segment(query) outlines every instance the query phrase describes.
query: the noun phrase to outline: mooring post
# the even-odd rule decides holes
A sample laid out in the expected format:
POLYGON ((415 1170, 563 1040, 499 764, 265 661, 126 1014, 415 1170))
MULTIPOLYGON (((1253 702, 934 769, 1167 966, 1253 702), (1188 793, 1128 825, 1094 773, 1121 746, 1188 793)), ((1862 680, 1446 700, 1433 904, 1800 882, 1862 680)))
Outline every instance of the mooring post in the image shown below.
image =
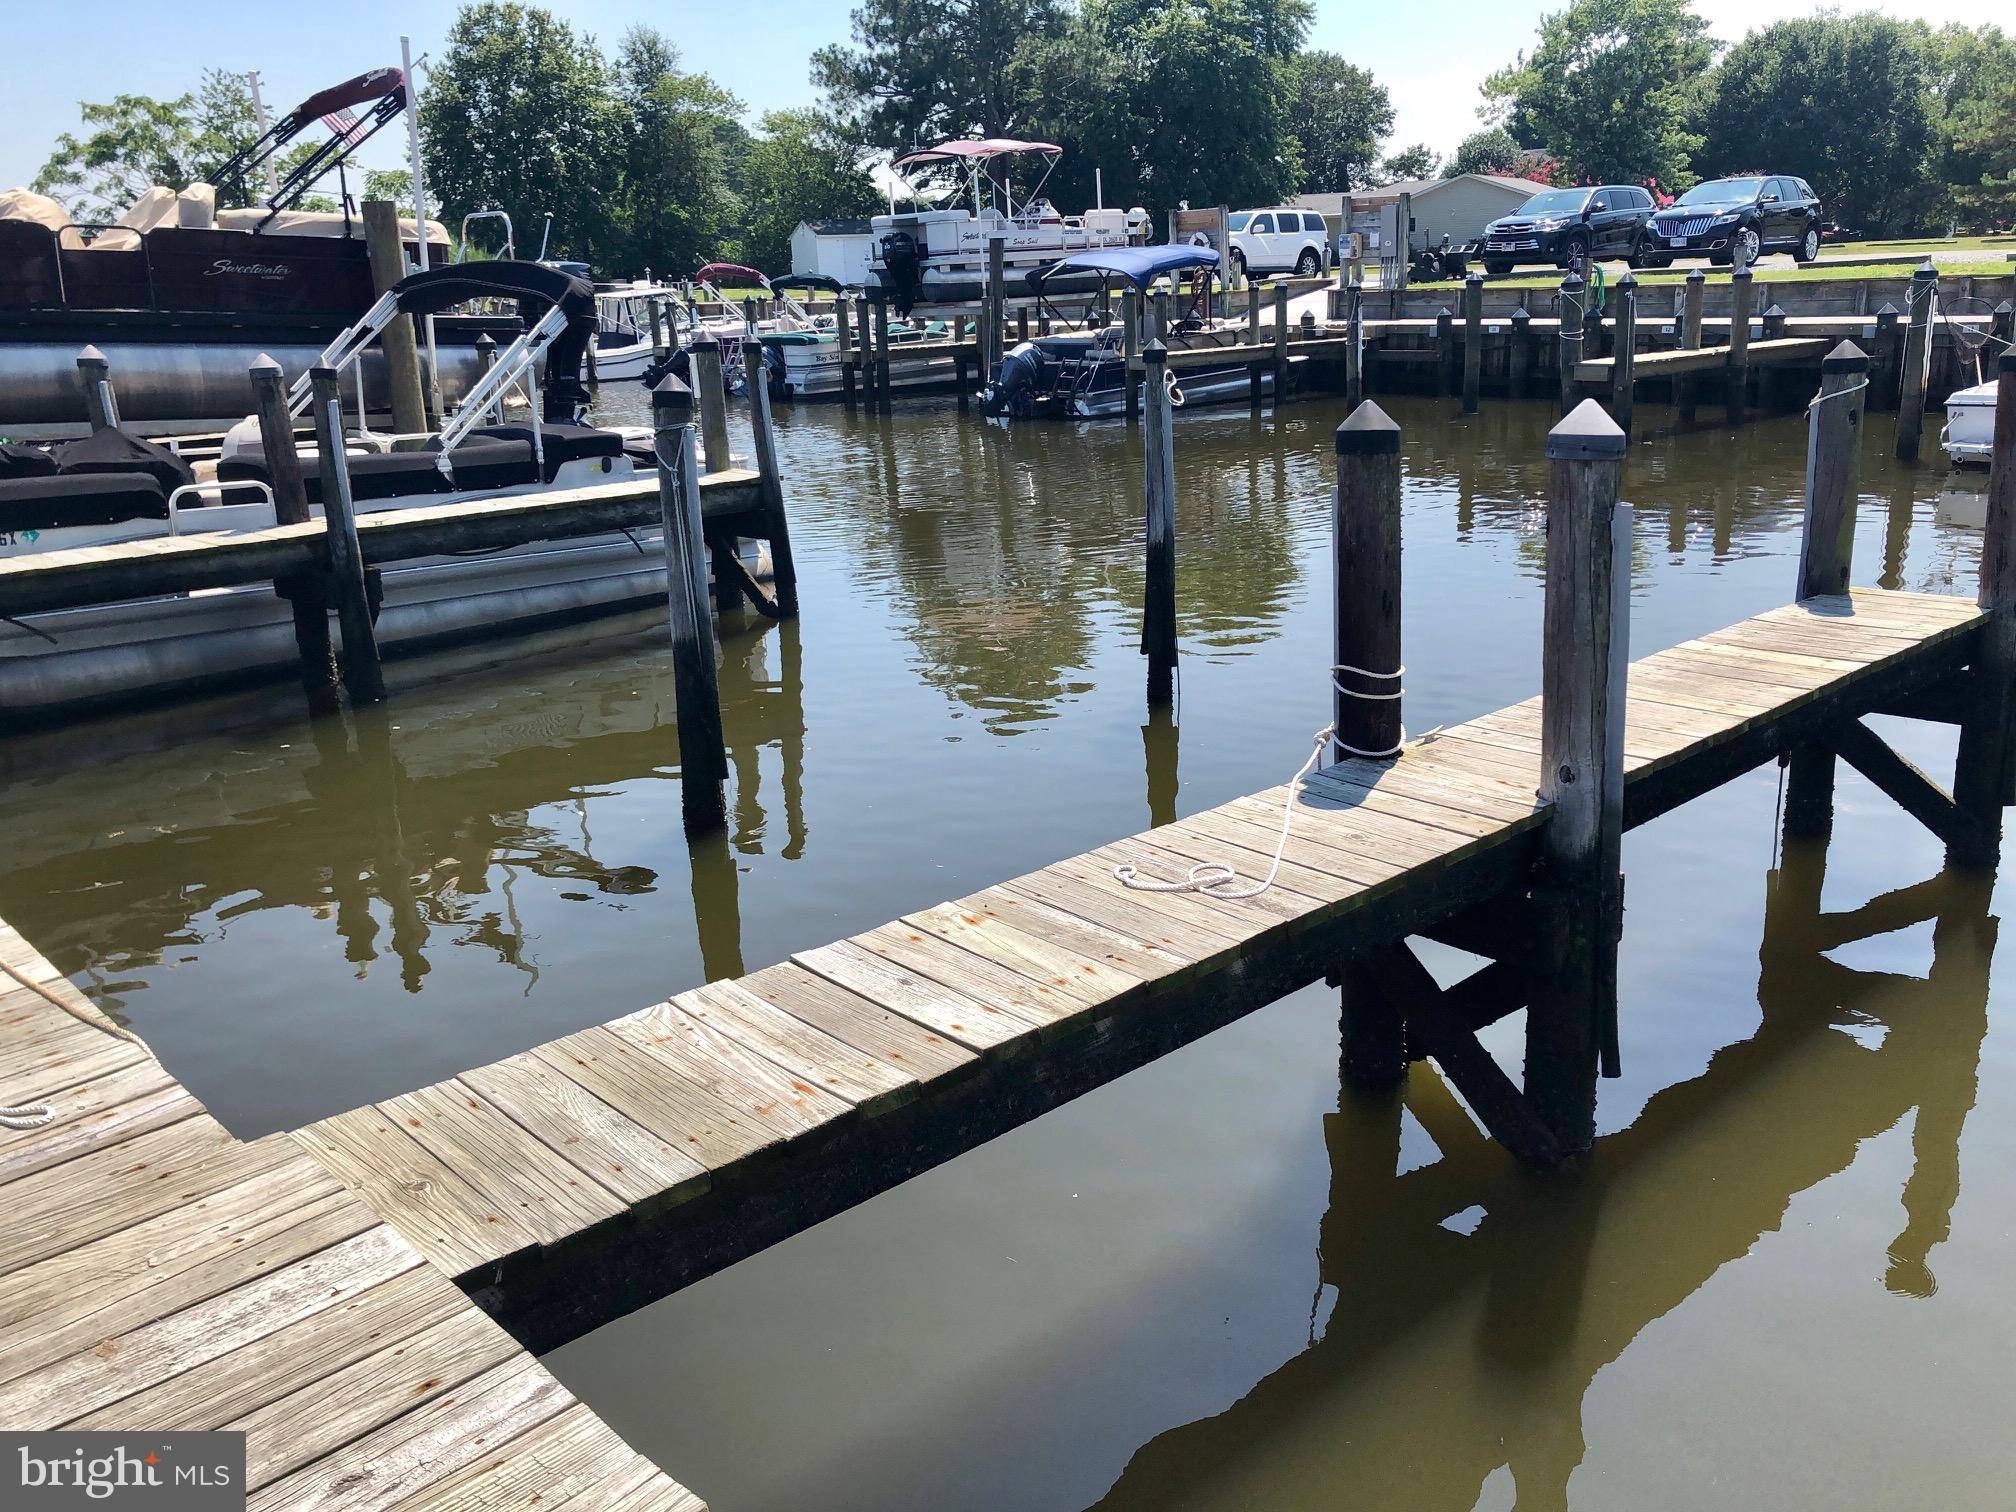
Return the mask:
POLYGON ((1566 1154, 1586 1150, 1593 1140, 1597 1072, 1616 1075, 1616 952, 1621 913, 1624 689, 1628 660, 1630 507, 1617 502, 1626 436, 1598 404, 1589 399, 1556 426, 1548 438, 1549 494, 1544 622, 1540 795, 1552 809, 1541 836, 1540 884, 1534 892, 1544 926, 1527 1018, 1525 1096, 1566 1154))
MULTIPOLYGON (((886 300, 877 300, 874 305, 874 364, 873 387, 878 411, 885 414, 890 413, 892 400, 890 381, 889 336, 889 307, 886 300)), ((993 361, 988 368, 988 379, 991 384, 997 377, 1000 349, 1000 339, 998 325, 993 334, 993 361)))
POLYGON ((1992 311, 1990 333, 1992 348, 1999 352, 2006 352, 2016 346, 2016 303, 2004 298, 1992 311))
POLYGON ((1629 437, 1632 427, 1635 392, 1635 357, 1638 284, 1634 274, 1627 271, 1617 284, 1613 309, 1614 335, 1612 357, 1610 412, 1617 425, 1629 437))
POLYGON ((1747 267, 1735 269, 1731 276, 1729 344, 1725 364, 1725 397, 1728 421, 1738 424, 1745 418, 1748 406, 1750 318, 1754 276, 1747 267))
POLYGON ((1580 275, 1571 269, 1561 282, 1558 318, 1558 361, 1559 403, 1564 415, 1573 409, 1577 401, 1577 372, 1582 356, 1585 285, 1580 275))
POLYGON ((1346 405, 1353 411, 1364 400, 1363 287, 1358 269, 1353 266, 1348 293, 1345 366, 1346 376, 1346 405))
POLYGON ((797 585, 794 561, 776 447, 772 407, 762 347, 752 334, 743 344, 744 383, 750 400, 753 449, 758 472, 766 534, 771 553, 774 595, 778 611, 786 619, 798 614, 797 585))
POLYGON ((662 361, 668 353, 664 327, 664 315, 662 299, 654 294, 647 299, 652 357, 654 362, 662 361))
MULTIPOLYGON (((1677 337, 1679 349, 1692 351, 1701 349, 1703 320, 1705 307, 1705 271, 1697 267, 1687 274, 1677 337)), ((1683 423, 1692 424, 1696 417, 1696 400, 1699 386, 1697 375, 1683 372, 1675 377, 1675 396, 1679 417, 1683 423)))
POLYGON ((1533 356, 1530 312, 1522 304, 1510 315, 1510 331, 1507 364, 1507 382, 1509 395, 1515 399, 1526 397, 1530 382, 1533 356))
POLYGON ((1140 410, 1141 346, 1141 292, 1130 282, 1121 296, 1123 369, 1125 383, 1124 404, 1125 418, 1131 422, 1138 419, 1140 410))
POLYGON ((109 361, 95 345, 86 345, 74 359, 83 393, 87 419, 92 433, 118 426, 117 406, 109 378, 109 361))
POLYGON ((1005 240, 999 233, 989 236, 987 244, 986 289, 985 308, 987 375, 989 383, 997 381, 1002 352, 1003 326, 1005 319, 1005 240))
POLYGON ((1249 393, 1249 406, 1257 412, 1262 406, 1264 381, 1257 353, 1260 342, 1262 292, 1259 284, 1248 275, 1246 283, 1247 346, 1253 350, 1248 359, 1249 393))
POLYGON ((1029 341, 1030 331, 1029 312, 1026 305, 1017 311, 1016 327, 1018 344, 1029 341))
MULTIPOLYGON (((1756 401, 1767 409, 1777 409, 1784 400, 1786 370, 1774 363, 1763 367, 1753 364, 1756 401)), ((1775 301, 1764 309, 1759 321, 1761 339, 1767 342, 1781 340, 1787 336, 1788 313, 1775 301)), ((1760 285, 1756 291, 1758 297, 1765 297, 1765 290, 1760 285)))
POLYGON ((1277 407, 1286 402, 1289 370, 1288 350, 1290 335, 1288 315, 1289 291, 1285 282, 1277 281, 1271 285, 1271 298, 1274 323, 1272 341, 1274 358, 1273 365, 1274 400, 1277 407))
MULTIPOLYGON (((1402 545, 1399 428, 1374 402, 1360 403, 1335 433, 1337 487, 1333 503, 1333 750, 1334 759, 1380 759, 1396 752, 1402 739, 1401 646, 1402 545)), ((1404 1007, 1363 968, 1348 962, 1341 973, 1342 1068, 1345 1079, 1361 1086, 1392 1086, 1404 1078, 1407 1062, 1404 1007)))
MULTIPOLYGON (((495 364, 497 355, 495 340, 486 332, 480 332, 474 344, 477 362, 477 380, 478 384, 491 371, 495 364)), ((502 398, 495 402, 496 410, 501 413, 502 398)))
POLYGON ((342 679, 354 706, 383 701, 385 692, 370 600, 370 586, 358 536, 344 444, 338 374, 332 366, 316 366, 310 373, 318 454, 319 492, 324 515, 329 590, 333 596, 342 640, 342 679))
POLYGON ((2016 773, 2016 617, 2016 353, 2004 349, 1997 363, 1995 421, 1982 543, 1978 603, 1991 616, 1981 630, 1968 675, 1975 686, 1961 727, 1953 798, 1970 827, 1948 851, 1950 861, 1971 868, 1993 868, 1999 855, 2004 805, 2012 800, 2012 773, 2016 773))
POLYGON ((676 721, 680 750, 682 814, 688 834, 720 828, 725 822, 724 783, 729 771, 720 708, 712 622, 708 610, 706 553, 703 539, 696 440, 692 426, 693 394, 676 377, 668 375, 652 391, 652 418, 665 556, 666 590, 672 646, 676 721))
POLYGON ((1483 275, 1475 272, 1466 275, 1462 299, 1464 330, 1463 338, 1462 405, 1464 414, 1475 414, 1479 409, 1481 389, 1483 342, 1483 275))
POLYGON ((1152 315, 1149 331, 1150 339, 1166 342, 1169 332, 1169 320, 1170 298, 1167 289, 1155 288, 1150 295, 1150 304, 1152 315))
POLYGON ((1903 334, 1898 308, 1892 303, 1886 301, 1876 312, 1872 354, 1871 387, 1868 397, 1868 409, 1878 411, 1894 411, 1899 401, 1903 343, 1903 334))
MULTIPOLYGON (((406 436, 422 434, 429 430, 417 341, 411 316, 400 313, 386 326, 379 339, 385 357, 393 430, 406 436)), ((398 207, 390 200, 366 199, 362 205, 362 221, 374 293, 381 296, 406 277, 406 263, 399 224, 398 207)))
MULTIPOLYGON (((250 366, 249 373, 260 431, 261 449, 273 493, 276 525, 309 524, 311 516, 290 413, 286 404, 284 372, 276 360, 263 353, 250 366)), ((333 713, 339 706, 336 671, 328 622, 327 598, 321 575, 312 570, 282 577, 274 583, 277 595, 290 602, 302 688, 311 714, 333 713)))
POLYGON ((1172 412, 1167 381, 1167 347, 1160 341, 1150 341, 1143 353, 1145 375, 1144 468, 1145 568, 1143 650, 1148 659, 1148 697, 1151 707, 1171 702, 1177 655, 1173 439, 1172 412))
POLYGON ((1447 397, 1457 392, 1459 356, 1455 347, 1453 313, 1446 305, 1439 309, 1435 318, 1434 333, 1436 368, 1435 394, 1447 397))
POLYGON ((727 420, 724 376, 719 340, 710 332, 704 332, 690 347, 692 382, 698 399, 705 453, 705 468, 709 473, 727 470, 731 465, 727 420))
POLYGON ((840 363, 843 400, 846 409, 851 412, 855 409, 857 400, 856 389, 854 315, 856 309, 865 309, 865 301, 858 299, 851 305, 843 296, 836 300, 836 345, 840 363))
POLYGON ((1929 379, 1933 323, 1937 302, 1938 274, 1929 260, 1912 273, 1907 300, 1906 333, 1901 367, 1895 454, 1898 461, 1916 462, 1920 453, 1926 387, 1929 379))

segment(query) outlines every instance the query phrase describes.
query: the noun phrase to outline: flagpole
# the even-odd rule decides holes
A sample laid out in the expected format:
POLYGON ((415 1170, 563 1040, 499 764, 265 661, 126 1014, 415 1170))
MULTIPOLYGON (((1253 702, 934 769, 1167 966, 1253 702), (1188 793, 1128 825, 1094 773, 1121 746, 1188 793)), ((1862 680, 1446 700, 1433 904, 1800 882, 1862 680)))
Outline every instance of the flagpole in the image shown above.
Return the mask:
MULTIPOLYGON (((409 38, 401 35, 402 69, 405 81, 410 167, 415 213, 418 268, 423 272, 429 269, 431 261, 419 125, 419 98, 409 38)), ((438 418, 443 411, 434 315, 424 317, 431 408, 438 418)))
MULTIPOLYGON (((269 131, 269 119, 262 99, 260 74, 256 69, 247 73, 256 124, 262 142, 269 131)), ((264 174, 269 205, 278 196, 279 188, 273 154, 269 151, 264 160, 264 174)))

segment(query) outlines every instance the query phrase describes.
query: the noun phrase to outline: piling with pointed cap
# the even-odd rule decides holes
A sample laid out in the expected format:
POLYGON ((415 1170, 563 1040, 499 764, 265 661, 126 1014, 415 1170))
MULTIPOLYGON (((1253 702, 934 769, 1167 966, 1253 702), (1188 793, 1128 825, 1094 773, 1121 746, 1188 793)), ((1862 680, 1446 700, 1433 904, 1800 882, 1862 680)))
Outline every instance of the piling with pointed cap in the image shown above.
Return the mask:
POLYGON ((75 361, 83 394, 86 417, 93 433, 118 426, 117 407, 109 379, 109 361, 96 345, 87 345, 78 354, 75 361))
POLYGON ((1733 423, 1741 423, 1747 412, 1749 376, 1750 317, 1754 276, 1746 266, 1732 272, 1730 288, 1730 336, 1725 365, 1725 397, 1728 419, 1733 423))
POLYGON ((1564 415, 1574 408, 1577 398, 1577 371, 1582 357, 1585 286, 1580 275, 1572 270, 1562 280, 1559 293, 1558 356, 1559 402, 1564 415))
POLYGON ((726 409, 725 382, 719 341, 711 332, 703 332, 690 346, 692 389, 698 400, 706 471, 723 472, 731 466, 726 409))
POLYGON ((1971 868, 1993 868, 1999 854, 2004 806, 2012 800, 2012 773, 2016 773, 2016 352, 2004 350, 1997 362, 1995 424, 1983 531, 1978 602, 1989 615, 1972 658, 1971 676, 1975 683, 1971 707, 1962 722, 1953 795, 1956 806, 1970 822, 1969 832, 1949 848, 1949 860, 1971 868))
POLYGON ((1868 397, 1868 407, 1873 410, 1894 411, 1899 401, 1903 335, 1900 312, 1894 303, 1886 302, 1876 311, 1871 373, 1871 387, 1868 397))
MULTIPOLYGON (((891 389, 889 347, 889 306, 886 299, 878 299, 873 305, 874 323, 873 341, 874 349, 873 389, 877 409, 884 414, 891 410, 891 389)), ((988 369, 990 382, 997 381, 1000 352, 1000 340, 997 309, 993 339, 993 359, 988 369)))
POLYGON ((1530 382, 1533 354, 1532 347, 1531 314, 1522 304, 1511 314, 1507 373, 1509 395, 1516 399, 1526 397, 1530 382))
POLYGON ((743 346, 745 388, 751 403, 752 445, 758 473, 766 535, 771 557, 773 586, 777 608, 782 617, 795 617, 798 612, 797 580, 776 444, 764 348, 753 336, 743 346))
MULTIPOLYGON (((1246 286, 1247 345, 1256 349, 1260 346, 1262 290, 1260 284, 1249 277, 1246 286)), ((1249 407, 1257 412, 1263 403, 1264 380, 1259 363, 1248 360, 1249 388, 1249 407)))
POLYGON ((1447 397, 1456 393, 1459 381, 1460 354, 1455 343, 1453 311, 1446 305, 1439 308, 1435 316, 1436 394, 1447 397))
POLYGON ((1167 348, 1161 341, 1151 341, 1143 351, 1145 415, 1143 427, 1144 459, 1145 584, 1142 649, 1148 660, 1148 695, 1151 706, 1172 701, 1177 643, 1174 529, 1175 521, 1172 408, 1168 390, 1167 348))
POLYGON ((1483 274, 1474 272, 1466 275, 1462 301, 1464 325, 1462 368, 1463 413, 1477 413, 1480 401, 1483 347, 1483 274))
MULTIPOLYGON (((311 517, 280 363, 263 353, 248 368, 262 452, 273 495, 276 524, 285 525, 307 524, 311 517)), ((290 603, 297 648, 297 660, 305 698, 312 714, 332 713, 338 706, 336 672, 328 623, 327 595, 320 574, 304 571, 275 581, 276 593, 290 603)))
POLYGON ((1636 325, 1638 283, 1634 274, 1627 272, 1616 285, 1614 306, 1614 336, 1610 411, 1618 427, 1628 436, 1632 428, 1635 388, 1636 325))
POLYGON ((342 414, 337 370, 319 365, 311 370, 311 401, 317 441, 320 500, 324 514, 329 593, 334 603, 342 639, 342 676, 353 706, 383 701, 385 693, 371 605, 370 585, 358 536, 342 428, 342 414))
POLYGON ((682 813, 688 834, 719 828, 725 821, 724 784, 728 771, 720 707, 712 623, 708 607, 706 556, 702 526, 697 446, 693 425, 694 395, 676 376, 667 374, 652 391, 652 419, 665 557, 666 587, 680 753, 682 813))
POLYGON ((1820 390, 1809 411, 1803 532, 1796 599, 1843 594, 1848 591, 1853 547, 1855 490, 1870 359, 1852 341, 1843 339, 1823 360, 1820 390))
POLYGON ((1910 281, 1904 346, 1901 364, 1895 454, 1898 460, 1915 462, 1920 454, 1926 388, 1930 373, 1932 326, 1937 298, 1938 274, 1929 260, 1914 271, 1910 281))
POLYGON ((1274 399, 1277 406, 1286 401, 1289 369, 1288 353, 1289 343, 1288 290, 1285 283, 1277 281, 1272 285, 1271 292, 1273 319, 1273 369, 1274 399))
POLYGON ((1347 407, 1354 411, 1364 398, 1363 310, 1363 285, 1358 271, 1354 265, 1349 285, 1347 315, 1347 342, 1345 359, 1346 385, 1345 395, 1347 407))
MULTIPOLYGON (((1679 349, 1698 350, 1702 344, 1702 333, 1705 304, 1705 271, 1697 267, 1686 275, 1681 316, 1677 336, 1679 349)), ((1690 424, 1695 420, 1698 382, 1694 374, 1679 374, 1675 378, 1676 390, 1675 397, 1681 421, 1690 424)))
POLYGON ((865 303, 858 299, 851 305, 843 296, 836 299, 836 341, 841 370, 841 379, 844 404, 849 413, 856 407, 855 336, 855 310, 865 309, 865 303))
POLYGON ((1536 890, 1545 924, 1527 1024, 1525 1089, 1529 1101, 1567 1152, 1587 1149, 1593 1137, 1596 1076, 1616 1073, 1615 956, 1621 904, 1619 869, 1622 825, 1624 688, 1628 659, 1628 605, 1631 510, 1617 501, 1626 436, 1595 401, 1585 401, 1550 432, 1540 794, 1551 809, 1540 841, 1542 887, 1536 890))
MULTIPOLYGON (((381 332, 379 342, 384 357, 394 431, 410 435, 428 430, 418 345, 412 316, 400 313, 381 332)), ((387 199, 366 199, 362 205, 362 223, 375 295, 383 295, 406 277, 406 263, 396 204, 387 199)))
MULTIPOLYGON (((478 373, 478 382, 491 371, 495 364, 497 354, 495 340, 486 332, 480 332, 474 345, 476 354, 478 373)), ((495 403, 501 408, 502 401, 500 397, 495 403)))

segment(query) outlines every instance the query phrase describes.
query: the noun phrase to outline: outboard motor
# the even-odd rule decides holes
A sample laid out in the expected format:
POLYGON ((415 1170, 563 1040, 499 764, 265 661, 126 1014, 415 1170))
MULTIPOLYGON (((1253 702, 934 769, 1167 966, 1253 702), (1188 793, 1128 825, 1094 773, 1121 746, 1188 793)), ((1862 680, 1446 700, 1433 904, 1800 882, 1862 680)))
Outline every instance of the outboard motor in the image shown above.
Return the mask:
POLYGON ((670 351, 662 357, 653 359, 646 364, 640 380, 647 390, 652 389, 668 374, 676 375, 683 382, 690 384, 690 359, 685 348, 681 347, 670 351))
POLYGON ((1027 416, 1033 413, 1046 363, 1046 356, 1034 341, 1019 343, 1003 356, 995 382, 981 395, 982 413, 992 416, 1027 416))
POLYGON ((897 313, 906 317, 914 306, 921 285, 920 254, 916 240, 908 231, 896 230, 885 235, 881 242, 884 282, 897 313))

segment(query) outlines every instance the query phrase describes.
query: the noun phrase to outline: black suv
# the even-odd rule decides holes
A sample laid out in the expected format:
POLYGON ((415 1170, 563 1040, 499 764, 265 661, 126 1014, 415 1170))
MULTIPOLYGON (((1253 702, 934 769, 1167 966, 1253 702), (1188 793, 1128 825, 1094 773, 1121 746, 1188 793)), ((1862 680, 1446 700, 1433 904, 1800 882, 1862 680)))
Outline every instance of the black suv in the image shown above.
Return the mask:
POLYGON ((1800 263, 1810 262, 1819 254, 1822 205, 1804 179, 1783 175, 1746 175, 1699 183, 1654 217, 1649 235, 1659 263, 1669 262, 1676 256, 1706 254, 1716 265, 1728 265, 1739 257, 1746 267, 1767 251, 1788 251, 1800 263))
POLYGON ((1512 215, 1495 220, 1487 226, 1479 251, 1488 274, 1508 273, 1515 265, 1541 263, 1566 268, 1590 258, 1637 258, 1646 241, 1645 228, 1653 214, 1654 203, 1647 189, 1629 184, 1547 190, 1536 195, 1512 215))

